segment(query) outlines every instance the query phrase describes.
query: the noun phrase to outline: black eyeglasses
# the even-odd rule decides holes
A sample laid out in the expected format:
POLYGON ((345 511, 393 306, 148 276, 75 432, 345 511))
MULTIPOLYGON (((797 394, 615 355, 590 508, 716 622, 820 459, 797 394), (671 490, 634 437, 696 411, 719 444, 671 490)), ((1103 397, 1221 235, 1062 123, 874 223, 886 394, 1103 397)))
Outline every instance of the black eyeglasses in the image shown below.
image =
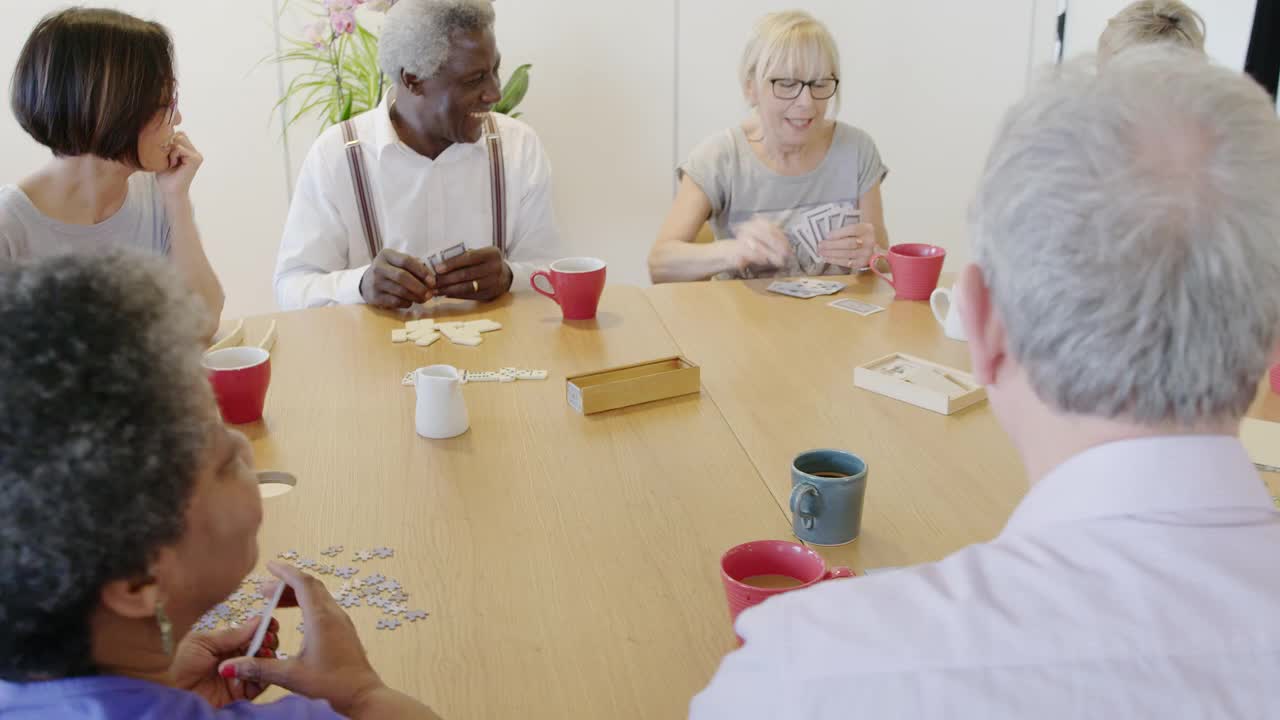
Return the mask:
POLYGON ((815 100, 823 100, 831 98, 835 95, 839 82, 838 78, 826 78, 810 81, 802 81, 792 78, 775 78, 770 80, 774 96, 779 99, 786 100, 797 99, 805 87, 809 87, 811 96, 815 100))

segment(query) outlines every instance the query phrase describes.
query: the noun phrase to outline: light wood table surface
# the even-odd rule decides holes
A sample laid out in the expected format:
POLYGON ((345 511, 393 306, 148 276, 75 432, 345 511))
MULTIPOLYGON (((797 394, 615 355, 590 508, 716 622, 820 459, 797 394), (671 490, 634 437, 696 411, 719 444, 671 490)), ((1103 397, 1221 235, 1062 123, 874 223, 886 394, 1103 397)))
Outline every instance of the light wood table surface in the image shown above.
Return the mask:
MULTIPOLYGON (((495 318, 506 326, 477 347, 391 345, 389 335, 405 318, 357 306, 256 317, 247 323, 250 341, 274 318, 280 325, 265 420, 247 427, 261 469, 289 470, 300 478, 297 490, 267 501, 260 543, 264 560, 290 548, 323 562, 317 551, 335 543, 347 549, 393 546, 397 555, 361 569, 396 577, 429 619, 389 632, 374 629, 381 612, 363 606, 350 611, 380 673, 389 684, 423 699, 448 718, 681 717, 734 641, 718 579, 718 556, 728 547, 751 539, 790 538, 790 461, 800 451, 824 446, 852 450, 867 459, 871 472, 861 538, 842 548, 818 548, 831 563, 866 568, 926 562, 997 534, 1026 489, 1022 466, 986 402, 948 418, 852 386, 853 367, 898 350, 968 370, 967 346, 944 337, 926 303, 892 302, 892 288, 865 274, 839 295, 804 301, 765 292, 768 280, 608 288, 597 321, 563 323, 553 303, 528 294, 484 306, 456 302, 430 311, 439 319, 495 318), (703 394, 585 417, 565 402, 565 376, 681 353, 702 367, 703 394), (417 437, 413 430, 414 391, 399 381, 411 369, 438 362, 476 371, 510 366, 549 370, 548 381, 465 385, 472 430, 458 438, 438 442, 417 437), (825 306, 837 297, 856 297, 888 308, 866 318, 825 306)), ((1280 397, 1261 389, 1250 415, 1280 421, 1280 397)), ((287 611, 282 611, 282 648, 296 650, 299 640, 287 611)), ((1266 476, 1274 491, 1280 492, 1280 477, 1266 476)))
POLYGON ((948 417, 853 386, 853 368, 894 352, 904 352, 966 371, 970 368, 966 344, 946 338, 926 302, 892 301, 893 289, 869 272, 841 279, 851 285, 839 294, 803 300, 765 291, 771 280, 694 283, 655 286, 645 292, 688 358, 702 367, 702 380, 782 508, 787 508, 791 490, 790 465, 796 454, 816 447, 853 451, 866 461, 870 470, 860 539, 843 547, 817 548, 830 562, 863 569, 934 561, 968 544, 994 538, 1026 490, 1022 465, 985 402, 948 417), (826 305, 845 296, 881 305, 887 310, 865 317, 826 305))
MULTIPOLYGON (((986 402, 947 417, 853 386, 853 368, 894 352, 904 352, 966 371, 971 368, 965 343, 946 338, 926 302, 893 301, 893 288, 869 272, 843 279, 851 285, 837 295, 802 300, 765 291, 771 280, 689 283, 655 286, 645 291, 670 332, 690 360, 702 366, 702 381, 789 518, 790 465, 797 453, 818 447, 852 451, 867 460, 870 471, 860 539, 838 548, 817 548, 830 562, 863 569, 934 561, 971 543, 986 541, 998 534, 1027 489, 1020 460, 986 402), (840 297, 852 297, 886 307, 868 318, 826 306, 840 297)), ((1250 415, 1280 421, 1280 397, 1263 388, 1250 415)), ((1280 476, 1263 473, 1272 490, 1280 494, 1280 476)), ((953 277, 946 273, 940 284, 950 286, 953 277)))
MULTIPOLYGON (((707 393, 586 417, 567 407, 565 375, 678 354, 678 349, 639 288, 610 287, 596 321, 564 323, 554 303, 531 294, 481 307, 466 302, 439 308, 434 317, 495 319, 505 325, 476 348, 453 346, 444 337, 430 348, 390 344, 390 330, 405 319, 363 307, 340 307, 253 318, 246 325, 250 341, 274 318, 280 325, 264 422, 243 427, 252 438, 259 468, 285 470, 298 475, 296 490, 266 501, 260 545, 264 561, 290 548, 324 563, 318 552, 330 544, 345 545, 344 562, 354 549, 392 546, 395 558, 369 563, 360 576, 376 571, 401 580, 413 607, 430 611, 430 618, 392 631, 374 629, 381 612, 364 606, 350 610, 375 666, 387 683, 426 701, 446 718, 683 718, 691 697, 705 685, 734 640, 718 575, 718 557, 731 545, 758 538, 790 538, 789 523, 707 393), (438 442, 418 437, 413 430, 414 389, 400 384, 404 373, 436 362, 473 370, 495 370, 505 366, 549 370, 548 380, 464 385, 472 429, 458 438, 438 442)), ((297 651, 296 611, 282 611, 282 649, 297 651)))

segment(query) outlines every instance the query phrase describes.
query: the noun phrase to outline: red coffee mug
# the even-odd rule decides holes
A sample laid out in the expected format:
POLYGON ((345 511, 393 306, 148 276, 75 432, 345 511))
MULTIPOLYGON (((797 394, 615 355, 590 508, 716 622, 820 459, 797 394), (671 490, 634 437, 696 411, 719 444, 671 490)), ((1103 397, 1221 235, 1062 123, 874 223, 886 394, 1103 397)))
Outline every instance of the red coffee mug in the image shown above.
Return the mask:
POLYGON ((869 265, 875 274, 886 280, 896 291, 895 298, 907 300, 928 300, 936 287, 944 263, 946 252, 943 248, 926 244, 910 243, 891 246, 887 254, 878 252, 872 256, 869 265), (879 271, 876 267, 876 262, 883 258, 889 265, 892 278, 879 271))
POLYGON ((540 270, 533 273, 531 283, 534 290, 555 301, 561 306, 563 318, 570 320, 595 318, 599 301, 605 285, 606 275, 606 262, 595 258, 577 257, 558 260, 550 264, 550 272, 540 270), (545 278, 550 286, 550 292, 544 290, 536 283, 539 277, 545 278))
POLYGON ((776 540, 764 540, 745 543, 732 548, 723 555, 721 561, 721 575, 733 623, 742 611, 778 594, 806 588, 828 579, 852 577, 856 574, 848 567, 837 567, 828 571, 825 561, 818 553, 803 545, 792 542, 776 540), (743 582, 749 578, 759 578, 763 576, 781 576, 798 582, 790 587, 762 587, 743 582))
POLYGON ((1270 385, 1273 392, 1280 394, 1280 363, 1271 368, 1270 373, 1270 385))
POLYGON ((270 354, 264 349, 256 347, 231 347, 207 353, 203 361, 224 421, 231 424, 242 424, 254 422, 262 418, 265 400, 270 380, 270 354))

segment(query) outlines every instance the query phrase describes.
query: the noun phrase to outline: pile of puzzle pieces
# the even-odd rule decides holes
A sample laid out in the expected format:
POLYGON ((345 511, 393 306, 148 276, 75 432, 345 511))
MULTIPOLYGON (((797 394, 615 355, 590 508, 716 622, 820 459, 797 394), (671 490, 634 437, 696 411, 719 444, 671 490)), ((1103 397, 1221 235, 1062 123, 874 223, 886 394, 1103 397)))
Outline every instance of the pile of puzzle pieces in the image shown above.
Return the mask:
MULTIPOLYGON (((377 609, 381 615, 376 624, 377 629, 396 630, 404 622, 416 622, 429 616, 426 611, 409 608, 409 596, 398 580, 380 573, 373 573, 355 580, 361 570, 354 566, 323 562, 308 558, 293 549, 279 553, 279 558, 316 575, 337 577, 343 581, 336 591, 331 590, 336 601, 347 610, 363 606, 377 609)), ((262 614, 268 600, 261 588, 274 577, 254 574, 244 579, 241 587, 203 616, 193 627, 197 631, 208 632, 249 622, 262 614)), ((351 552, 352 563, 369 563, 395 557, 394 549, 384 546, 351 552)), ((335 560, 346 550, 340 545, 331 545, 318 552, 321 556, 335 560)), ((298 632, 305 632, 303 625, 299 623, 298 632)), ((281 652, 276 657, 285 657, 281 652)))
POLYGON ((427 347, 437 341, 442 335, 455 345, 476 346, 482 342, 482 334, 502 329, 501 323, 487 319, 468 321, 452 321, 440 322, 430 319, 406 321, 404 329, 395 329, 391 331, 391 339, 393 343, 402 343, 411 342, 420 347, 427 347))

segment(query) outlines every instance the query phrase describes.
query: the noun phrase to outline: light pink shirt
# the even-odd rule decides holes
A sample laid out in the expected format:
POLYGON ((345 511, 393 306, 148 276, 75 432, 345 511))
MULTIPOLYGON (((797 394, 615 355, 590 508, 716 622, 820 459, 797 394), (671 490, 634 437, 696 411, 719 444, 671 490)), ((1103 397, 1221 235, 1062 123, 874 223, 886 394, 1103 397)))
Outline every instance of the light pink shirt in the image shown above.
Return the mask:
POLYGON ((1280 718, 1280 517, 1242 445, 1235 438, 1198 436, 1133 440, 1096 447, 1063 463, 1030 490, 997 540, 963 549, 940 562, 869 576, 825 583, 810 590, 783 595, 741 614, 736 627, 746 646, 726 657, 710 685, 692 701, 690 716, 696 720, 774 718, 950 718, 1050 720, 1060 718, 1280 718))

